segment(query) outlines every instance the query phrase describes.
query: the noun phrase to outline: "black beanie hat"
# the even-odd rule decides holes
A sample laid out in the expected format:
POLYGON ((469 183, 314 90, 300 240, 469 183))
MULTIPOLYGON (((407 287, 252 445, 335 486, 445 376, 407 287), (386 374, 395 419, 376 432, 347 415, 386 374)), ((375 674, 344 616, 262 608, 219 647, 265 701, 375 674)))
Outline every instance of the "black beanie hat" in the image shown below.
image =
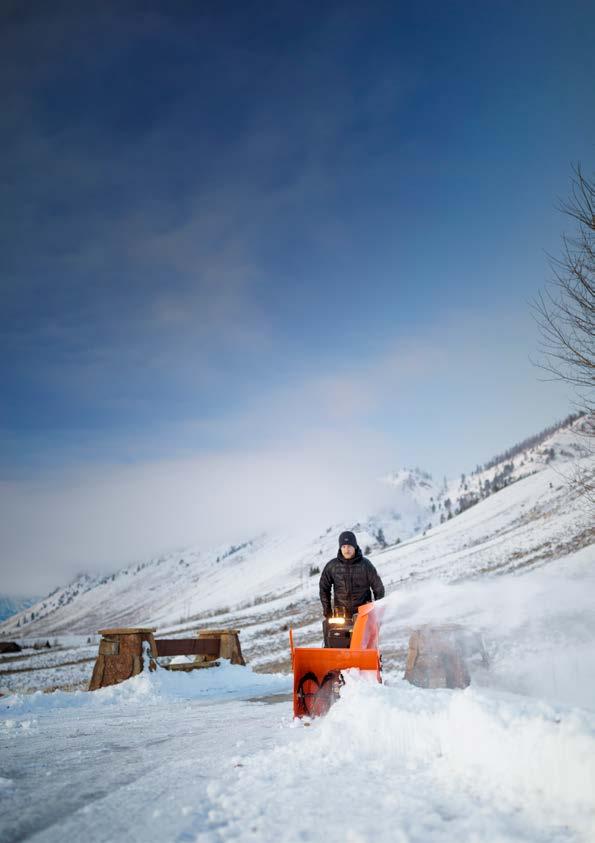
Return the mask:
POLYGON ((340 534, 339 539, 339 547, 342 547, 344 545, 349 545, 353 547, 353 548, 357 548, 357 541, 354 533, 350 531, 345 531, 340 534))

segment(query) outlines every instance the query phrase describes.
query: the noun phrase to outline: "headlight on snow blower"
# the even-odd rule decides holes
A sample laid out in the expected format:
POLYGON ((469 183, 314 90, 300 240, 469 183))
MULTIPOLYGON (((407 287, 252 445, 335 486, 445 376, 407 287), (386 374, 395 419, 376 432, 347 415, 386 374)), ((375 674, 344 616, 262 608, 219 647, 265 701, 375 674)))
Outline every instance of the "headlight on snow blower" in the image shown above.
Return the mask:
POLYGON ((346 622, 346 617, 334 616, 328 619, 329 626, 330 625, 343 626, 346 622))

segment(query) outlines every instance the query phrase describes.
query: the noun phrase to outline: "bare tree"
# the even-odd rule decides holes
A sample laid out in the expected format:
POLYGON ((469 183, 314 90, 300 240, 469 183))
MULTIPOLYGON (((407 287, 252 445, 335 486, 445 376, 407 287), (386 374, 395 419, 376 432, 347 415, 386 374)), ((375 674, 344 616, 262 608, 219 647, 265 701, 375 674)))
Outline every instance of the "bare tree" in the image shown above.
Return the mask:
MULTIPOLYGON (((541 360, 538 364, 555 378, 575 386, 578 408, 586 417, 582 426, 583 432, 590 437, 595 436, 594 395, 595 389, 595 179, 587 178, 579 165, 575 168, 570 199, 560 205, 560 210, 574 222, 575 232, 571 235, 562 235, 562 257, 549 259, 554 274, 552 279, 533 304, 541 335, 541 360)), ((595 489, 592 477, 582 473, 578 481, 583 491, 595 502, 595 489)))

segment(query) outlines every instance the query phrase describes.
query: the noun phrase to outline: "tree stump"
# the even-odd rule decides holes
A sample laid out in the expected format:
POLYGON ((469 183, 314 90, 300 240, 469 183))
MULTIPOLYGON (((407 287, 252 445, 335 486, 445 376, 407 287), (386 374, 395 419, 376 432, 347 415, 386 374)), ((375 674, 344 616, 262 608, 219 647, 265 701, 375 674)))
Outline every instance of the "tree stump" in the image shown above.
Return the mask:
POLYGON ((245 666, 246 663, 243 657, 239 640, 239 630, 235 629, 210 629, 205 630, 200 630, 197 634, 200 639, 219 639, 219 652, 218 656, 204 655, 196 655, 195 662, 195 666, 207 666, 209 662, 214 661, 218 658, 222 658, 230 660, 231 664, 237 664, 245 666))
POLYGON ((406 669, 404 678, 414 685, 424 688, 466 688, 470 683, 469 671, 466 664, 463 629, 455 624, 435 627, 425 626, 413 632, 410 638, 406 669))
POLYGON ((99 644, 99 650, 89 687, 90 692, 99 688, 120 683, 141 672, 143 668, 143 643, 148 642, 152 656, 156 657, 157 653, 153 634, 156 628, 140 627, 131 628, 115 628, 99 630, 102 638, 99 644))

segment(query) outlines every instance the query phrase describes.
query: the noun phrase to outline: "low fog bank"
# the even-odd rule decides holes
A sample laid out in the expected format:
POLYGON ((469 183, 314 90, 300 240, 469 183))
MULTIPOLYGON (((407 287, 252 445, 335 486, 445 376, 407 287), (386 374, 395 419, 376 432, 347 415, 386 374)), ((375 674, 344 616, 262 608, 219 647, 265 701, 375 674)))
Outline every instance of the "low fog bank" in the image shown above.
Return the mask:
POLYGON ((296 442, 295 448, 271 449, 266 451, 211 454, 196 458, 81 471, 51 478, 43 483, 16 484, 2 488, 2 593, 46 593, 80 573, 110 573, 126 565, 191 545, 210 549, 218 544, 244 541, 268 530, 315 531, 336 522, 348 525, 390 503, 396 504, 396 492, 376 479, 387 471, 387 448, 380 442, 356 449, 339 435, 330 440, 321 439, 296 442))
POLYGON ((423 625, 455 623, 481 633, 489 661, 487 668, 479 659, 470 663, 473 683, 595 710, 595 552, 592 546, 545 567, 520 575, 511 575, 452 584, 432 582, 388 595, 383 601, 382 639, 407 641, 408 632, 423 625))

